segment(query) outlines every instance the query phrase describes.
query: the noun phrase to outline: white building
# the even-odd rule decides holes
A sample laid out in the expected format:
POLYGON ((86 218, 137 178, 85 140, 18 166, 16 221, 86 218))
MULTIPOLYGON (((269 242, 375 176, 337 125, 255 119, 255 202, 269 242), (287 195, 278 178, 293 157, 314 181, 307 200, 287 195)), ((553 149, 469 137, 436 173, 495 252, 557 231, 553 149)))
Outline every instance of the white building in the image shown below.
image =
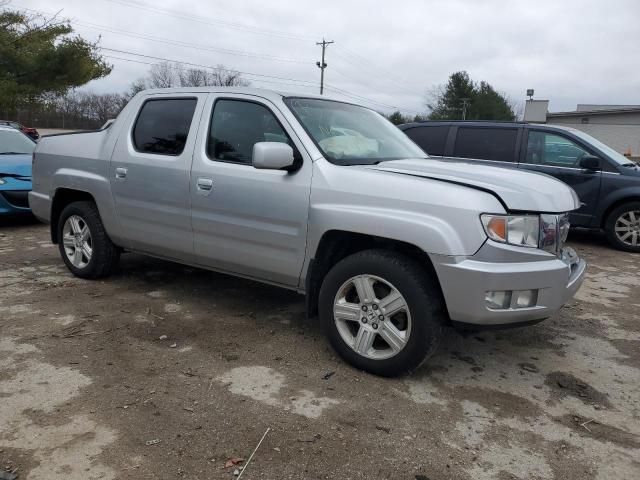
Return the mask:
POLYGON ((640 158, 640 105, 607 105, 579 104, 575 111, 561 112, 547 112, 548 100, 527 100, 525 110, 525 121, 564 125, 581 130, 596 138, 624 155, 635 158, 640 158))

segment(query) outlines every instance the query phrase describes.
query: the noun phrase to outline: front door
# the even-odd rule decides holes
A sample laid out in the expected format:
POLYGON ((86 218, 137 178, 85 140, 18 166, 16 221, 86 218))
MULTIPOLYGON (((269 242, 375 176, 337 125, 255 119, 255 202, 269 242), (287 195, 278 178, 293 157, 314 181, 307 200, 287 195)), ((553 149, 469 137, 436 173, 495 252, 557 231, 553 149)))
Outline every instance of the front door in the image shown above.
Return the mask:
POLYGON ((204 112, 192 166, 191 186, 192 219, 195 253, 198 263, 217 269, 293 287, 297 285, 305 254, 312 163, 296 134, 278 108, 266 99, 250 95, 211 95, 204 112), (264 141, 289 143, 303 163, 297 171, 259 170, 252 166, 253 144, 264 141))
POLYGON ((193 260, 193 234, 191 226, 189 187, 190 167, 198 122, 207 94, 179 94, 165 97, 154 95, 143 100, 136 118, 131 120, 127 129, 120 137, 116 145, 110 166, 110 172, 112 191, 122 232, 126 247, 136 250, 189 262, 193 260))
POLYGON ((564 135, 536 130, 529 130, 524 161, 518 167, 545 173, 555 177, 572 187, 576 192, 582 204, 581 208, 570 214, 570 221, 573 226, 589 226, 598 202, 601 180, 601 172, 587 170, 580 167, 580 160, 584 157, 593 154, 583 147, 564 135))

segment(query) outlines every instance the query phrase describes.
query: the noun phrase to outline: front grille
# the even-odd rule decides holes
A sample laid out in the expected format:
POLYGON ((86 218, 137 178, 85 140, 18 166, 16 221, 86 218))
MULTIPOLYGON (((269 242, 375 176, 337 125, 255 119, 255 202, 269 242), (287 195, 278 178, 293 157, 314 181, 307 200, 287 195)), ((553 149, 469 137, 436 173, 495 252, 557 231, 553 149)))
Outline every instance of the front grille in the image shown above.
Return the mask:
POLYGON ((29 208, 28 199, 28 191, 4 191, 0 193, 8 203, 15 207, 22 208, 29 208))

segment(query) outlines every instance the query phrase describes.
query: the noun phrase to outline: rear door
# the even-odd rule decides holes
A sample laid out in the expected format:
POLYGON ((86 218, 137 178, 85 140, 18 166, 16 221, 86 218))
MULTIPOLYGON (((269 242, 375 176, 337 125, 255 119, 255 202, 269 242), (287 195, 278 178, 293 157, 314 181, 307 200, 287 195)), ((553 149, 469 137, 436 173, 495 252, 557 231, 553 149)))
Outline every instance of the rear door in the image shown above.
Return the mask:
POLYGON ((490 126, 475 125, 471 126, 456 126, 457 130, 451 156, 461 158, 472 159, 481 163, 489 165, 513 168, 517 168, 517 158, 522 130, 519 126, 490 126))
POLYGON ((193 160, 191 179, 191 195, 195 253, 198 263, 217 269, 293 287, 297 286, 305 255, 312 163, 293 129, 276 105, 264 98, 250 95, 228 95, 212 94, 206 106, 193 160), (253 144, 264 141, 289 143, 302 161, 301 167, 294 172, 274 170, 258 170, 252 166, 253 144))
POLYGON ((450 129, 449 125, 420 125, 403 130, 405 134, 430 156, 444 156, 446 150, 447 140, 450 129))
POLYGON ((527 132, 523 158, 520 164, 520 168, 545 173, 555 177, 572 187, 578 195, 583 206, 571 215, 571 224, 577 226, 589 226, 592 216, 596 210, 599 197, 602 177, 601 172, 582 169, 579 164, 582 158, 593 153, 584 145, 561 133, 531 129, 527 132))
POLYGON ((112 192, 123 234, 129 248, 162 256, 187 261, 193 261, 193 237, 190 212, 190 166, 199 118, 207 95, 187 93, 168 96, 150 96, 144 99, 136 117, 131 120, 126 130, 122 132, 115 147, 110 166, 112 192))

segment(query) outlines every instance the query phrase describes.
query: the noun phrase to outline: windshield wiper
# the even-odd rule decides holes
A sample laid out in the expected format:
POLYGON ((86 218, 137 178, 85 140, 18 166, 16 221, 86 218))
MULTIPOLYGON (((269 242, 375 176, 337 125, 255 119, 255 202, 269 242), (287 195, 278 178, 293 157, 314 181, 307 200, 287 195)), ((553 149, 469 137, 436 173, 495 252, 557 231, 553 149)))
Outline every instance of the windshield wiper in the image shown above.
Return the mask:
POLYGON ((633 162, 628 162, 630 163, 625 163, 620 166, 624 167, 635 167, 639 166, 639 165, 633 162))
POLYGON ((30 153, 26 152, 16 152, 10 151, 8 152, 0 152, 0 155, 20 155, 24 154, 26 155, 30 153))

